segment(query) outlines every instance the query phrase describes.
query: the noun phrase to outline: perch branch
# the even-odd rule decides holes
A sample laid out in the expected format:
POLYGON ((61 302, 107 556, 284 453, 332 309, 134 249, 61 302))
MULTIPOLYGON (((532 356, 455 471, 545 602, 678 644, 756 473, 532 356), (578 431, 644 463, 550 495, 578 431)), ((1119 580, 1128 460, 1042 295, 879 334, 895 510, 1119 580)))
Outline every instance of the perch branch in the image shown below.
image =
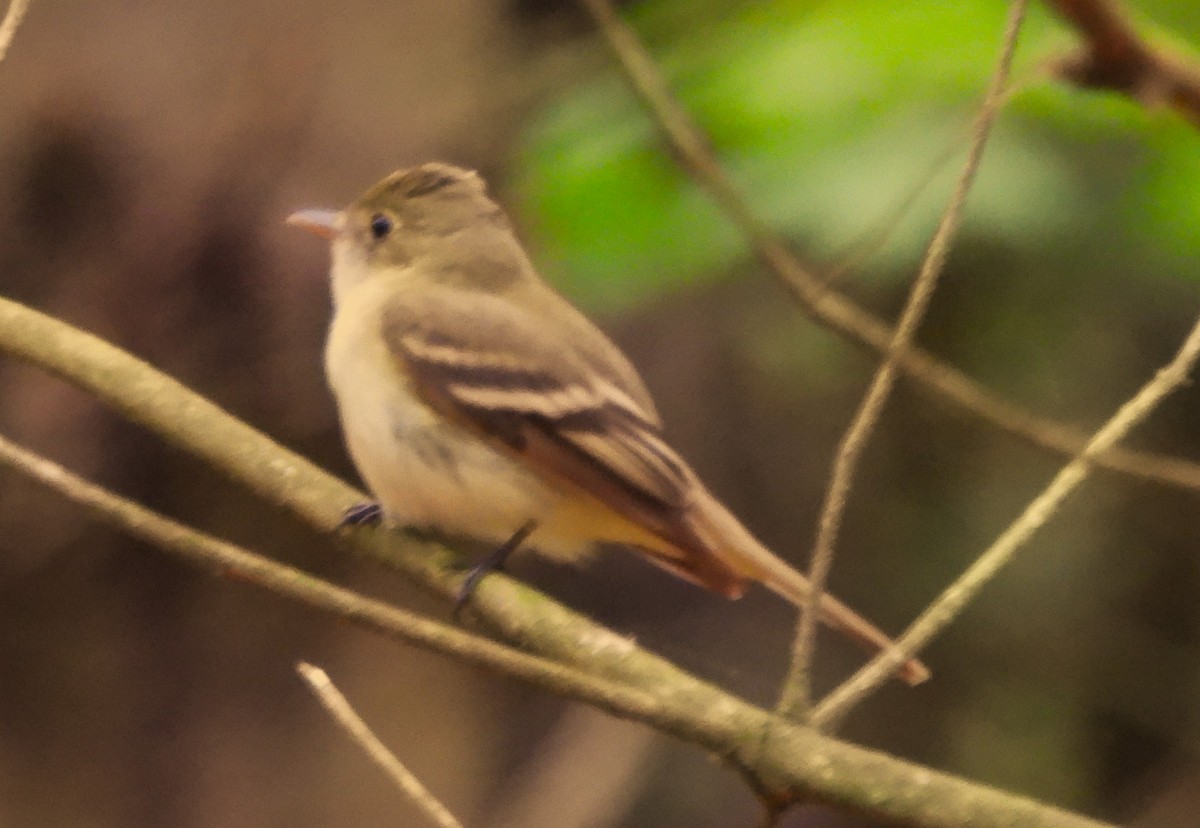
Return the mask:
MULTIPOLYGON (((480 582, 473 604, 495 631, 555 665, 545 669, 562 670, 564 664, 616 683, 618 693, 629 693, 610 712, 651 724, 659 730, 705 748, 739 770, 770 807, 810 800, 873 815, 890 824, 949 828, 966 824, 988 828, 1019 824, 1033 828, 1097 828, 1104 823, 836 740, 781 720, 682 671, 675 666, 504 576, 492 575, 480 582)), ((0 351, 49 371, 90 392, 142 424, 317 528, 332 529, 346 505, 359 497, 354 490, 240 422, 170 378, 110 344, 9 300, 0 299, 0 351)), ((344 546, 389 563, 417 583, 446 596, 454 595, 462 575, 448 565, 452 555, 443 548, 392 532, 364 531, 341 536, 344 546)), ((585 685, 582 681, 562 693, 582 700, 585 685)), ((301 586, 315 580, 304 573, 293 580, 301 586)), ((509 675, 519 675, 508 666, 496 667, 509 675)), ((541 682, 530 662, 530 680, 541 682)), ((455 656, 474 659, 471 649, 455 656)))
POLYGON ((637 717, 653 720, 662 710, 650 696, 611 681, 606 681, 440 622, 433 621, 330 583, 298 569, 267 559, 170 519, 85 480, 49 460, 27 450, 0 435, 0 464, 21 472, 89 510, 93 516, 181 560, 228 579, 252 585, 392 638, 535 683, 559 693, 581 698, 611 713, 635 712, 637 717))

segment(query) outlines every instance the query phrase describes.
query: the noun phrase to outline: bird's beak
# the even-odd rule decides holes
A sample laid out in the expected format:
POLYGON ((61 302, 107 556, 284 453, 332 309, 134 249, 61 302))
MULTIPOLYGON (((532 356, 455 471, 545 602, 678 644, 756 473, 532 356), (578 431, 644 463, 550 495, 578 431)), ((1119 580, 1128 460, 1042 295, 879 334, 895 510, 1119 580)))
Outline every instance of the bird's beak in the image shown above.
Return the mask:
POLYGON ((298 227, 326 239, 333 239, 337 234, 340 221, 341 213, 333 210, 313 209, 307 209, 291 214, 286 220, 286 224, 298 227))

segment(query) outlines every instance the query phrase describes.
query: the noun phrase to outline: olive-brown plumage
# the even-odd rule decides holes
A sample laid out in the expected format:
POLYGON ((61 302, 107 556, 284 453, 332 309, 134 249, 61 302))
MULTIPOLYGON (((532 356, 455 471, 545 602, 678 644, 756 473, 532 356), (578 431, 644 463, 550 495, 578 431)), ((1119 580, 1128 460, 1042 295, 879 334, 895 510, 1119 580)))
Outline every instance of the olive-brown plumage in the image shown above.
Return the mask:
MULTIPOLYGON (((306 211, 290 219, 332 239, 334 316, 326 349, 326 367, 351 456, 390 520, 501 544, 523 526, 534 526, 526 545, 548 555, 569 560, 603 543, 624 544, 644 552, 655 563, 726 596, 738 597, 747 581, 759 581, 796 604, 808 595, 808 580, 766 549, 711 495, 685 461, 665 441, 659 416, 640 377, 615 344, 538 276, 505 217, 475 173, 444 164, 427 164, 391 174, 341 213, 306 211)), ((822 596, 822 619, 870 648, 891 643, 883 633, 832 597, 822 596)), ((913 684, 928 677, 926 668, 914 659, 902 667, 901 677, 913 684)))

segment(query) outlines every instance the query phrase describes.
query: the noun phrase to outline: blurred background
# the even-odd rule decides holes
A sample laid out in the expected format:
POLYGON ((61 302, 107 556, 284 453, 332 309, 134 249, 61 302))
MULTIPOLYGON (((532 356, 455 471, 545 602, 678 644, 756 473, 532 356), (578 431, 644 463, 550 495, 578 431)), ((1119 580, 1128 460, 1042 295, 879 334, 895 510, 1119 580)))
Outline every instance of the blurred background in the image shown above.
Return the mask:
MULTIPOLYGON (((35 1, 0 74, 0 291, 117 342, 329 469, 352 479, 320 368, 328 305, 324 247, 281 223, 297 207, 342 205, 392 169, 437 158, 479 168, 513 214, 544 272, 626 347, 660 402, 671 438, 747 525, 788 560, 805 561, 834 448, 873 368, 865 354, 805 319, 668 156, 576 6, 544 0, 142 3, 35 1)), ((753 825, 758 805, 737 776, 697 750, 522 686, 322 619, 245 586, 204 577, 88 521, 76 508, 8 473, 0 473, 0 824, 146 827, 423 824, 411 807, 330 723, 292 671, 297 658, 321 664, 400 757, 472 828, 753 825)), ((846 722, 846 737, 958 774, 1130 825, 1193 826, 1200 807, 1200 494, 1100 473, 927 654, 936 679, 915 691, 891 686, 846 722)), ((1200 305, 1200 135, 1171 114, 1037 80, 1036 67, 1074 46, 1074 36, 1034 2, 1018 57, 1019 94, 999 125, 922 342, 1013 400, 1086 429, 1099 423, 1172 353, 1200 305)), ((997 51, 1006 6, 996 2, 741 2, 653 0, 624 7, 754 204, 819 271, 835 271, 925 183, 887 242, 841 279, 843 288, 880 314, 894 315, 949 191, 970 119, 997 51)), ((890 630, 899 630, 1017 514, 1059 463, 902 383, 865 458, 831 579, 836 593, 890 630)), ((0 430, 151 507, 354 587, 445 617, 391 574, 333 554, 325 541, 76 391, 25 367, 0 361, 0 430)), ((519 561, 515 573, 688 668, 760 703, 774 703, 792 628, 789 608, 761 590, 730 604, 619 553, 581 571, 519 561)), ((1185 457, 1200 458, 1200 393, 1189 387, 1171 399, 1132 442, 1185 457)), ((1178 51, 1200 43, 1200 6, 1147 0, 1136 7, 1178 51)), ((855 649, 827 637, 819 654, 818 684, 828 689, 861 661, 855 649)), ((870 822, 810 806, 789 812, 783 826, 867 826, 870 822)))

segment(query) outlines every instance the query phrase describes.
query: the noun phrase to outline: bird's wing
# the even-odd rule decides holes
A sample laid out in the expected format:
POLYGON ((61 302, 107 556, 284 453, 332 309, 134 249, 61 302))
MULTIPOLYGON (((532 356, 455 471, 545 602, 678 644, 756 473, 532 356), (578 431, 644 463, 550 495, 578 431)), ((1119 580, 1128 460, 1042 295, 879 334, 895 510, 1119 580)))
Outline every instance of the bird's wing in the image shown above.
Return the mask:
POLYGON ((567 337, 556 336, 553 328, 498 296, 474 292, 439 290, 408 293, 391 302, 384 314, 384 339, 396 363, 413 383, 416 392, 439 413, 472 429, 520 459, 543 476, 563 479, 584 490, 620 515, 667 542, 673 550, 649 550, 664 566, 723 593, 736 594, 742 580, 697 537, 687 514, 697 487, 694 473, 661 436, 656 416, 639 405, 612 372, 606 376, 578 356, 567 337))

